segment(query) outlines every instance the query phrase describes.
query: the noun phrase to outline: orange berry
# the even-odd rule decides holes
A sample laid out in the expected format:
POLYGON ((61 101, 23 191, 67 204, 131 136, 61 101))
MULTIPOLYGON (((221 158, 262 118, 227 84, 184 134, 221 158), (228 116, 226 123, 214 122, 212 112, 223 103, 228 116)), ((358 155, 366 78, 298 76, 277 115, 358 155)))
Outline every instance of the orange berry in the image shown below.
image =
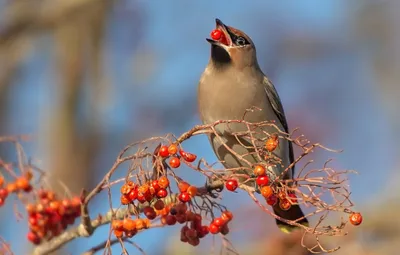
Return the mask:
POLYGON ((119 220, 113 220, 112 223, 112 229, 115 230, 123 230, 123 221, 119 220))
POLYGON ((178 188, 180 191, 181 192, 186 192, 190 186, 190 184, 184 181, 182 181, 178 183, 178 188))
POLYGON ((277 135, 273 135, 269 138, 268 138, 265 144, 265 148, 270 152, 274 151, 278 145, 279 143, 278 137, 277 135))
POLYGON ((146 228, 146 229, 150 227, 151 225, 151 221, 149 219, 145 218, 146 219, 142 219, 142 220, 144 224, 144 228, 146 228))
POLYGON ((266 170, 264 166, 258 165, 256 166, 255 166, 254 170, 254 174, 257 176, 262 176, 266 174, 266 170))
POLYGON ((261 195, 266 198, 270 197, 273 193, 273 191, 271 187, 269 186, 263 186, 261 189, 261 195))
POLYGON ((169 181, 167 177, 165 176, 163 176, 159 178, 158 183, 161 188, 166 189, 169 185, 169 181))
POLYGON ((129 194, 132 188, 130 185, 126 184, 125 184, 121 186, 120 190, 121 194, 125 195, 129 194))
POLYGON ((31 204, 27 204, 25 208, 28 214, 33 214, 36 210, 36 209, 35 205, 31 204))
POLYGON ((2 185, 3 185, 5 181, 3 176, 0 175, 0 187, 2 187, 2 185))
POLYGON ((120 200, 120 201, 122 205, 126 205, 130 203, 131 201, 128 196, 124 195, 121 195, 120 200))
POLYGON ((17 187, 16 183, 8 183, 6 187, 6 188, 8 192, 8 193, 12 193, 17 191, 18 188, 17 187))
POLYGON ((126 231, 131 231, 136 230, 136 223, 133 219, 129 218, 125 218, 123 221, 123 229, 126 231))
POLYGON ((197 187, 193 186, 189 186, 188 190, 187 188, 187 192, 191 197, 195 197, 197 194, 197 187))
POLYGON ((164 209, 161 210, 161 215, 168 215, 170 212, 172 205, 167 205, 169 206, 165 206, 164 209))
POLYGON ((136 228, 137 230, 141 230, 141 229, 145 228, 145 222, 141 219, 137 219, 136 222, 136 228))
POLYGON ((27 191, 25 190, 29 190, 30 186, 29 180, 24 176, 17 178, 16 182, 15 183, 17 187, 17 189, 27 191))
POLYGON ((169 165, 173 168, 177 168, 179 167, 181 163, 180 164, 180 159, 176 157, 172 157, 169 162, 169 165))
POLYGON ((282 210, 286 211, 290 209, 291 208, 291 204, 289 200, 285 199, 281 200, 280 199, 279 205, 282 210))
POLYGON ((139 193, 143 193, 141 194, 145 195, 150 193, 150 188, 148 184, 147 183, 142 185, 138 188, 139 193))
POLYGON ((82 202, 80 197, 75 196, 75 198, 74 196, 71 200, 71 205, 74 210, 79 211, 81 210, 81 206, 82 202))
POLYGON ((178 148, 176 144, 172 144, 168 147, 168 151, 170 155, 174 155, 178 152, 178 148))
POLYGON ((167 215, 162 215, 161 220, 161 224, 166 225, 167 223, 167 215))
POLYGON ((170 210, 169 211, 169 207, 164 207, 161 211, 160 209, 160 214, 161 216, 165 216, 168 215, 170 210))
POLYGON ((61 203, 58 201, 51 201, 49 205, 50 208, 56 212, 58 212, 59 208, 60 210, 61 203))
POLYGON ((350 223, 353 225, 357 226, 361 224, 363 220, 361 213, 357 212, 353 213, 349 216, 350 223))
POLYGON ((286 192, 284 191, 280 191, 278 194, 278 198, 281 200, 285 200, 286 198, 286 192))
POLYGON ((123 233, 125 233, 121 230, 115 230, 113 231, 116 238, 122 238, 123 237, 123 233))
POLYGON ((132 188, 136 187, 135 186, 134 182, 130 180, 128 180, 126 181, 126 185, 127 185, 132 188))

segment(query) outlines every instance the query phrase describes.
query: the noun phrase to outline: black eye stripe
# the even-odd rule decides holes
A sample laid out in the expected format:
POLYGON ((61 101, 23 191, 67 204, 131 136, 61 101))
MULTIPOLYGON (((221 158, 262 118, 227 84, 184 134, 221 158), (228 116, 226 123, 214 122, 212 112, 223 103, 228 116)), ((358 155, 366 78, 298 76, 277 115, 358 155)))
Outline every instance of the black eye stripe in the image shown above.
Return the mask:
POLYGON ((232 41, 235 45, 240 46, 246 45, 250 44, 248 40, 244 37, 240 36, 237 36, 233 34, 230 34, 232 41))

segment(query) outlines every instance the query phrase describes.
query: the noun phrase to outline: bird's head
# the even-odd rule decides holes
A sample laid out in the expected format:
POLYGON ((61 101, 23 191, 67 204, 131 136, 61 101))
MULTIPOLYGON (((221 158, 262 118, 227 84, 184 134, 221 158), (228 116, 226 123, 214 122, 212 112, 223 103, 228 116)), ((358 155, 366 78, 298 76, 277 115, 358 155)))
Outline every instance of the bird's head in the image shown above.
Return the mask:
POLYGON ((239 68, 244 68, 248 66, 257 65, 256 52, 255 46, 249 36, 240 30, 226 25, 220 20, 216 18, 216 29, 211 33, 217 33, 211 35, 212 39, 207 38, 206 40, 211 44, 211 59, 213 63, 219 65, 224 66, 231 65, 235 66, 239 68))

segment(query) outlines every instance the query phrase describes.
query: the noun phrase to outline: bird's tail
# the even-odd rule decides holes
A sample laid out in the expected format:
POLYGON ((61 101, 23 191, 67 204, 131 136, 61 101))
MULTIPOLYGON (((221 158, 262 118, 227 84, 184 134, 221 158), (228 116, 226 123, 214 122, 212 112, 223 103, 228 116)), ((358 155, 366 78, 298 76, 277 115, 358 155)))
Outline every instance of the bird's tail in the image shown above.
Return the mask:
MULTIPOLYGON (((273 209, 274 213, 282 218, 287 220, 296 221, 296 223, 306 226, 310 226, 308 221, 304 216, 304 214, 301 209, 299 205, 293 205, 286 211, 281 209, 278 202, 273 207, 273 209)), ((295 230, 300 229, 300 227, 291 225, 277 219, 276 218, 276 222, 279 229, 283 232, 288 234, 295 230)))

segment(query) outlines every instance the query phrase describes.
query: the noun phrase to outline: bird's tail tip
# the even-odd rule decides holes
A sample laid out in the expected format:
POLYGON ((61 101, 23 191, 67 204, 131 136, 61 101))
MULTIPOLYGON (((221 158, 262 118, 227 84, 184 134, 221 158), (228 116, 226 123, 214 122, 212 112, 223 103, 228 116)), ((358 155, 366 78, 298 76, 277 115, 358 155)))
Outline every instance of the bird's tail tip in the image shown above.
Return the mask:
MULTIPOLYGON (((295 221, 297 223, 306 227, 309 227, 309 223, 307 219, 307 218, 304 217, 304 214, 301 209, 299 205, 292 205, 290 209, 286 211, 281 209, 278 204, 277 205, 273 207, 274 211, 275 214, 284 219, 295 221)), ((292 225, 282 221, 276 219, 276 223, 279 229, 284 233, 289 234, 294 231, 301 229, 301 227, 299 226, 292 225)))
MULTIPOLYGON (((278 227, 283 233, 288 234, 292 233, 294 231, 302 229, 300 228, 302 227, 291 225, 280 221, 276 223, 278 227)), ((309 223, 308 222, 304 222, 302 223, 298 223, 306 227, 309 227, 309 223)))

